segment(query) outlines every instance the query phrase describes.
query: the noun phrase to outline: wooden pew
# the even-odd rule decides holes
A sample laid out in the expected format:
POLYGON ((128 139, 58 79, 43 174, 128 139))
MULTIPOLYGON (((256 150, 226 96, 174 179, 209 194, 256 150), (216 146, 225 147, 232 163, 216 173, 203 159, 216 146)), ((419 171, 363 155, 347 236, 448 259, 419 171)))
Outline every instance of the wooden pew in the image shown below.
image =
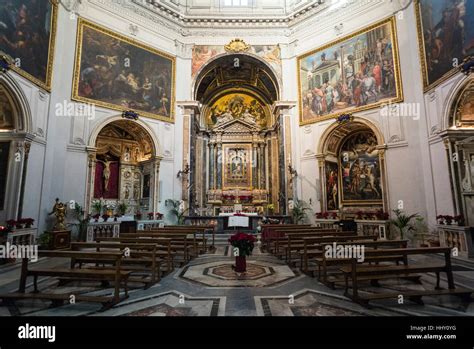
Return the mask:
POLYGON ((378 235, 365 236, 353 235, 335 235, 331 236, 303 237, 303 250, 299 252, 300 258, 300 262, 301 270, 307 274, 311 273, 313 277, 313 274, 316 269, 311 269, 309 266, 309 262, 314 259, 321 256, 322 251, 321 244, 324 244, 336 242, 365 241, 375 241, 378 239, 378 235))
MULTIPOLYGON (((161 262, 164 260, 157 255, 157 245, 153 243, 143 244, 125 244, 118 242, 94 242, 90 243, 84 242, 71 243, 71 250, 76 251, 80 251, 86 249, 94 249, 98 252, 105 252, 116 251, 120 252, 125 256, 122 260, 122 270, 128 270, 132 273, 127 280, 130 282, 135 282, 144 283, 146 288, 150 287, 160 280, 161 262), (136 272, 149 274, 147 277, 139 276, 134 276, 136 272), (129 256, 124 252, 128 248, 129 256)), ((74 268, 78 264, 81 269, 84 263, 91 263, 92 261, 73 258, 71 260, 71 268, 74 268)), ((97 264, 93 260, 92 263, 97 264)), ((101 268, 105 270, 105 266, 101 268)), ((108 263, 101 263, 104 265, 108 263)))
POLYGON ((444 263, 439 263, 403 265, 374 266, 360 265, 356 259, 352 259, 351 264, 340 269, 345 278, 345 295, 359 304, 366 305, 371 301, 392 298, 396 298, 401 295, 417 303, 422 304, 422 296, 451 295, 460 296, 469 301, 472 290, 463 288, 456 288, 455 285, 451 262, 451 248, 439 247, 430 247, 428 248, 416 248, 394 249, 365 251, 367 255, 376 256, 403 255, 403 256, 416 255, 444 254, 444 263), (359 281, 360 277, 377 279, 383 276, 390 276, 394 278, 404 277, 420 273, 436 273, 437 277, 437 282, 434 290, 412 291, 401 291, 385 293, 380 293, 368 295, 361 295, 359 292, 359 281), (440 275, 441 271, 447 274, 448 289, 440 289, 440 275), (349 293, 349 280, 352 280, 352 293, 349 293))
POLYGON ((128 238, 167 238, 171 240, 171 244, 170 246, 173 256, 173 261, 178 261, 181 266, 188 262, 195 253, 196 249, 196 244, 194 239, 188 239, 187 236, 194 234, 185 232, 181 233, 169 233, 167 232, 159 233, 152 231, 148 232, 141 232, 126 234, 121 234, 121 237, 128 238))
POLYGON ((28 258, 23 258, 22 263, 19 289, 16 293, 1 294, 0 298, 7 302, 12 300, 21 299, 34 299, 51 300, 55 306, 61 305, 66 301, 70 301, 73 294, 76 302, 84 301, 87 302, 97 302, 103 305, 101 311, 108 309, 128 297, 128 287, 127 283, 130 272, 121 269, 122 253, 118 252, 95 252, 73 251, 39 251, 38 257, 61 258, 77 258, 94 261, 105 262, 114 262, 114 270, 79 269, 61 268, 39 268, 29 269, 28 258), (114 282, 114 291, 113 295, 99 296, 75 295, 71 292, 61 294, 53 293, 39 293, 37 282, 39 276, 64 278, 81 281, 98 281, 102 283, 111 281, 114 282), (33 276, 34 280, 34 293, 25 293, 27 280, 28 276, 33 276), (125 296, 120 296, 120 289, 123 288, 125 292, 125 296))
POLYGON ((301 244, 301 248, 303 248, 302 239, 304 237, 311 237, 334 236, 345 236, 354 235, 354 232, 340 231, 332 230, 320 229, 318 230, 294 231, 281 231, 282 236, 274 238, 274 246, 273 250, 270 246, 270 251, 273 251, 273 254, 280 258, 284 255, 286 259, 291 258, 291 254, 286 253, 291 249, 292 240, 294 242, 299 241, 301 244))
MULTIPOLYGON (((195 247, 195 252, 198 256, 201 252, 203 253, 207 252, 208 247, 207 246, 207 239, 205 236, 205 229, 185 229, 183 228, 175 229, 159 228, 157 229, 151 229, 149 232, 155 233, 163 235, 167 234, 170 235, 177 235, 181 234, 186 235, 193 235, 193 244, 195 247), (203 236, 199 236, 200 233, 203 236)), ((213 239, 214 242, 214 236, 213 239)))
POLYGON ((270 239, 277 236, 277 235, 274 230, 277 229, 281 228, 292 229, 299 229, 312 226, 309 224, 302 225, 292 224, 265 224, 261 226, 261 238, 262 246, 263 250, 268 251, 269 243, 269 239, 270 239))
MULTIPOLYGON (((346 246, 346 245, 357 246, 364 246, 364 261, 359 263, 362 264, 373 263, 378 264, 381 262, 389 262, 398 264, 402 261, 405 265, 408 263, 407 256, 402 254, 394 255, 371 255, 372 250, 379 250, 390 248, 407 249, 408 240, 383 240, 381 241, 363 241, 337 242, 337 245, 346 246)), ((318 279, 327 286, 334 289, 336 283, 341 283, 345 281, 344 276, 338 271, 329 275, 328 272, 328 267, 336 267, 351 263, 353 259, 349 258, 327 258, 325 254, 325 247, 329 244, 325 243, 320 245, 322 254, 314 259, 318 267, 318 279)), ((415 275, 409 279, 419 279, 419 275, 415 275)), ((371 280, 372 284, 375 284, 375 280, 371 280)))
POLYGON ((287 236, 290 234, 301 234, 311 232, 317 232, 336 231, 333 229, 324 229, 316 227, 312 227, 298 228, 296 226, 292 228, 285 228, 275 229, 272 234, 272 236, 267 238, 266 243, 266 250, 270 253, 274 253, 275 251, 274 249, 278 243, 278 241, 283 241, 287 240, 287 236), (273 243, 274 248, 271 247, 273 243))
MULTIPOLYGON (((279 243, 285 251, 285 256, 287 263, 291 264, 293 260, 292 259, 292 252, 298 252, 304 248, 304 243, 303 238, 307 237, 324 236, 339 236, 337 237, 346 236, 356 236, 356 232, 344 231, 339 231, 329 230, 327 231, 305 232, 301 232, 287 234, 287 242, 283 241, 279 243)), ((299 257, 295 260, 299 260, 299 257)))
MULTIPOLYGON (((102 238, 97 238, 96 242, 118 243, 126 245, 141 244, 152 244, 156 245, 156 255, 161 259, 166 261, 166 272, 169 273, 174 269, 173 264, 173 260, 174 256, 171 249, 171 239, 165 238, 146 238, 134 237, 136 238, 119 237, 115 238, 111 237, 106 237, 102 238)), ((136 233, 130 233, 134 235, 136 233)))

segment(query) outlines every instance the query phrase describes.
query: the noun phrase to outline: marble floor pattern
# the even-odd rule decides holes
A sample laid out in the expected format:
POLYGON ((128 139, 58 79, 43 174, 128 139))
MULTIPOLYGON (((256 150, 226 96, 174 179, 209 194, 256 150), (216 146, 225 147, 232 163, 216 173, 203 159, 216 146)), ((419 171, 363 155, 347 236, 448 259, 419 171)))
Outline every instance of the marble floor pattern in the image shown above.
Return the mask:
MULTIPOLYGON (((343 291, 340 287, 332 290, 319 283, 316 279, 303 274, 296 268, 290 268, 281 260, 262 252, 257 248, 248 260, 249 272, 245 275, 235 273, 231 267, 234 262, 229 245, 220 244, 212 251, 200 256, 184 267, 175 270, 149 289, 133 288, 129 291, 129 298, 105 312, 100 312, 100 305, 93 303, 78 303, 51 308, 49 302, 37 300, 27 300, 17 301, 12 304, 0 304, 0 316, 20 315, 25 316, 207 316, 380 316, 402 315, 429 316, 439 315, 444 316, 474 316, 474 299, 468 304, 462 303, 457 297, 424 297, 425 306, 408 301, 401 305, 395 300, 387 300, 371 303, 371 307, 366 308, 352 302, 343 296, 343 291)), ((395 279, 380 282, 381 287, 364 287, 362 292, 391 292, 395 290, 432 288, 435 284, 435 275, 423 275, 420 284, 395 279)), ((460 260, 455 259, 453 262, 456 285, 474 289, 474 261, 460 260)), ((12 265, 0 266, 0 293, 11 292, 17 290, 21 264, 12 265)), ((61 288, 61 292, 71 292, 92 295, 110 294, 113 290, 89 286, 73 285, 69 289, 61 288)), ((39 281, 40 290, 55 291, 56 280, 42 277, 39 281)), ((40 259, 38 265, 49 267, 64 265, 68 261, 59 259, 50 260, 40 259)), ((28 292, 32 287, 32 280, 28 279, 28 292)), ((446 280, 442 276, 442 286, 446 286, 446 280)))

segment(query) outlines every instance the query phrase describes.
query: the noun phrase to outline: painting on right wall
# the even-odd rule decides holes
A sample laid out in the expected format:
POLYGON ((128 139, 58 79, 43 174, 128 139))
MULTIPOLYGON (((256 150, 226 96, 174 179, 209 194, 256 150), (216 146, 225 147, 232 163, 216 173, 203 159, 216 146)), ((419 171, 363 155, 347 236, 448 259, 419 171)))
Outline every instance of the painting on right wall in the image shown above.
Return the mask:
POLYGON ((474 55, 474 1, 470 0, 415 0, 416 12, 422 69, 423 73, 424 89, 426 91, 438 85, 450 77, 457 71, 456 66, 462 62, 466 57, 474 55))

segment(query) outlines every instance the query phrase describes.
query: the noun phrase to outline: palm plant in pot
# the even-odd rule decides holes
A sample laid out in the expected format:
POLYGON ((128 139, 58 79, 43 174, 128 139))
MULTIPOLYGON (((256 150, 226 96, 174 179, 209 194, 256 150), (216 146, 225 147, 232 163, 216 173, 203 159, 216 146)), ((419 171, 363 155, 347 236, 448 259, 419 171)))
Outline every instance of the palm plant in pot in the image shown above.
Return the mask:
POLYGON ((412 224, 412 220, 420 216, 419 215, 418 213, 417 213, 410 215, 405 214, 402 210, 398 209, 392 211, 395 213, 395 219, 390 220, 391 225, 392 224, 399 230, 400 234, 400 238, 403 239, 405 238, 405 233, 412 231, 414 228, 412 224))
POLYGON ((128 209, 128 205, 124 202, 122 202, 117 205, 117 215, 122 216, 124 216, 126 213, 128 209))
POLYGON ((100 216, 102 212, 104 206, 101 200, 95 200, 91 205, 96 214, 98 214, 100 216))
POLYGON ((181 204, 182 203, 178 200, 168 199, 165 201, 165 205, 168 209, 168 215, 172 217, 173 217, 172 221, 175 221, 177 225, 184 225, 185 215, 187 211, 188 213, 188 209, 184 209, 180 208, 181 204))
POLYGON ((293 207, 292 212, 293 223, 295 224, 299 224, 301 222, 305 222, 307 217, 307 213, 304 211, 310 210, 310 206, 309 208, 306 203, 302 200, 296 200, 293 207))
POLYGON ((74 208, 71 212, 72 216, 75 221, 75 223, 73 223, 69 224, 75 227, 76 227, 78 239, 80 241, 85 241, 86 239, 87 230, 87 226, 90 220, 90 218, 88 214, 86 214, 82 206, 75 202, 74 208))

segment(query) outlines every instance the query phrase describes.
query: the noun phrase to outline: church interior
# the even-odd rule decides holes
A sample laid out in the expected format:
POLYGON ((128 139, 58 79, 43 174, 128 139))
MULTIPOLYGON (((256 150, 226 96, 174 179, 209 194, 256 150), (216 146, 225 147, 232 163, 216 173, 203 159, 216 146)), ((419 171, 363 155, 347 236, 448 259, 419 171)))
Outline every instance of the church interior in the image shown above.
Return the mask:
POLYGON ((474 261, 474 9, 474 0, 121 0, 1 0, 0 5, 0 317, 69 316, 234 316, 255 317, 382 316, 474 316, 474 261))

